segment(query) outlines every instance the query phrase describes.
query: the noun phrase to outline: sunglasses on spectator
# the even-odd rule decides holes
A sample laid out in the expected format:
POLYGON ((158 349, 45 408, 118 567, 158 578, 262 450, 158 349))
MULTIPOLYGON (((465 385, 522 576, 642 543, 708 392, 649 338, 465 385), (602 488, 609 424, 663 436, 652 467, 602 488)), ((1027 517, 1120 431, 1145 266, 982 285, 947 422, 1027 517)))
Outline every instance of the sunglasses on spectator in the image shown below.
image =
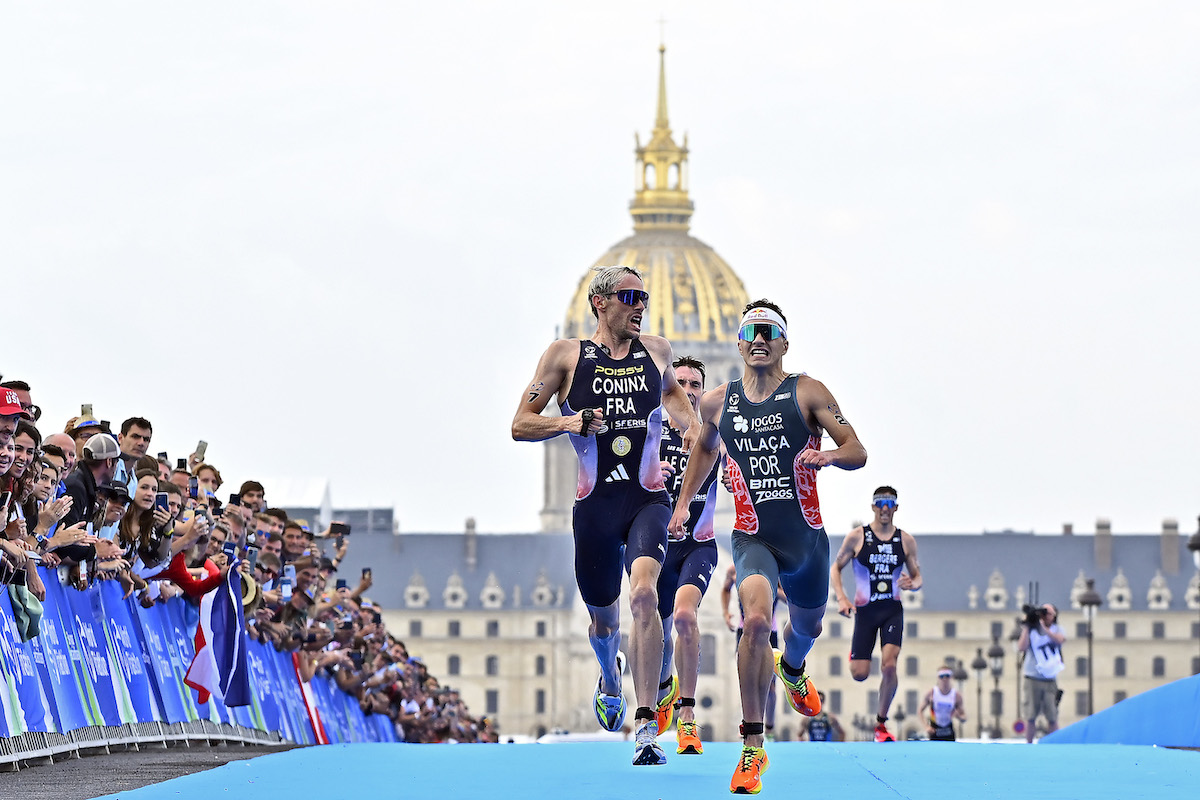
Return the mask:
POLYGON ((640 302, 648 305, 649 297, 649 293, 641 290, 626 289, 608 293, 605 296, 615 296, 622 303, 629 306, 635 306, 640 302))
POLYGON ((889 497, 884 497, 880 498, 875 498, 872 505, 877 508, 894 508, 897 504, 896 499, 889 497))
POLYGON ((35 422, 40 419, 42 412, 41 408, 34 404, 21 403, 21 408, 31 416, 35 422))
POLYGON ((772 341, 783 336, 782 328, 774 324, 758 323, 744 325, 739 331, 739 339, 748 342, 753 342, 759 335, 766 341, 772 341))

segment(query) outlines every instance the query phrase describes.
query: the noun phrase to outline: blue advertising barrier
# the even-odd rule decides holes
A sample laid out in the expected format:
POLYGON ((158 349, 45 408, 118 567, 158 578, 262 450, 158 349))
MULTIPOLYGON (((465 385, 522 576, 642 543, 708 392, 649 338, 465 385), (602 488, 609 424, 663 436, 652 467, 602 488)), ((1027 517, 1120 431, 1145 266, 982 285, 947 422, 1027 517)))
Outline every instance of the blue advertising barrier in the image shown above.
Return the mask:
MULTIPOLYGON (((0 586, 0 740, 39 734, 51 735, 142 724, 218 724, 279 735, 283 739, 307 745, 318 741, 291 653, 281 653, 242 634, 252 688, 251 704, 228 708, 216 694, 205 704, 196 703, 196 693, 182 682, 193 657, 197 612, 181 597, 146 608, 123 596, 120 585, 105 580, 82 591, 61 585, 57 571, 39 568, 47 591, 37 638, 22 643, 8 592, 0 586)), ((397 738, 391 720, 381 715, 364 715, 356 698, 341 691, 333 680, 320 674, 309 682, 309 695, 329 742, 395 742, 397 738)))

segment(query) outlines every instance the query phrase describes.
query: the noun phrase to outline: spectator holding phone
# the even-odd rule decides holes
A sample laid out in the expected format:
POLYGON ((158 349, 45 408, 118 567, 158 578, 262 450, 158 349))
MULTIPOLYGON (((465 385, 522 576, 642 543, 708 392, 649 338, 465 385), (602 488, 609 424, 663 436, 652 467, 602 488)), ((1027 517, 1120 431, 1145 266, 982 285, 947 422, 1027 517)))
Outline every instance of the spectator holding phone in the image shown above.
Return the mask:
POLYGON ((158 567, 168 561, 171 541, 168 531, 170 516, 165 493, 161 503, 157 502, 158 488, 158 470, 141 470, 136 475, 136 486, 128 509, 120 521, 118 540, 124 551, 126 560, 132 564, 139 560, 148 568, 158 567))

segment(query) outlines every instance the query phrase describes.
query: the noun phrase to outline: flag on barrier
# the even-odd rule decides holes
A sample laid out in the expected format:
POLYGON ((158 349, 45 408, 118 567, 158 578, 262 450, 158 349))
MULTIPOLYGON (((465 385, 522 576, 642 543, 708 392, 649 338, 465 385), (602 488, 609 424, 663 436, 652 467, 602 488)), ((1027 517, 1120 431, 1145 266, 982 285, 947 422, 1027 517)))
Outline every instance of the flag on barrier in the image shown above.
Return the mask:
POLYGON ((222 584, 205 595, 201 602, 199 623, 195 637, 195 654, 184 681, 198 693, 198 703, 207 703, 211 694, 220 698, 226 707, 246 706, 251 702, 246 650, 247 638, 241 603, 239 560, 235 560, 222 584))

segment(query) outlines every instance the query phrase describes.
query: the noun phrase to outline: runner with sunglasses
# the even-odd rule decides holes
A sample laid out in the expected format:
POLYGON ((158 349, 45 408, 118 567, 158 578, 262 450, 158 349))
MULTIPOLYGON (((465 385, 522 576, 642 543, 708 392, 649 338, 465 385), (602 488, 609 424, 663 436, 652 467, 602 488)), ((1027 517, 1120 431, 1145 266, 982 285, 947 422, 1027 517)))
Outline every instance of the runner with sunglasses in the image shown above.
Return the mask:
POLYGON ((875 490, 872 501, 874 522, 856 528, 847 534, 830 568, 831 581, 838 603, 840 614, 847 617, 854 615, 854 629, 850 654, 850 672, 855 681, 864 681, 869 675, 872 656, 877 637, 881 645, 881 675, 876 726, 874 737, 877 742, 896 741, 885 725, 898 686, 897 669, 904 625, 900 590, 918 590, 922 584, 915 540, 910 534, 894 527, 893 519, 898 507, 896 490, 888 485, 875 490), (856 597, 851 603, 843 587, 842 569, 852 562, 856 597))
POLYGON ((701 431, 689 460, 669 529, 675 536, 683 532, 691 500, 712 469, 723 443, 734 493, 736 520, 731 541, 743 618, 743 633, 738 652, 743 748, 729 788, 736 794, 756 794, 762 789, 761 775, 769 766, 764 744, 764 711, 773 670, 779 676, 793 708, 809 717, 821 712, 821 704, 815 687, 804 671, 805 659, 820 631, 828 592, 829 546, 820 513, 816 487, 816 471, 827 465, 852 470, 864 465, 868 455, 826 386, 809 376, 786 373, 781 362, 789 347, 785 318, 778 306, 763 299, 748 304, 739 327, 739 351, 745 363, 743 377, 703 394, 700 405, 701 431), (779 584, 786 595, 790 620, 783 632, 784 650, 773 652, 769 642, 772 612, 779 584), (821 431, 827 431, 837 448, 821 451, 821 431))
POLYGON ((690 451, 699 425, 685 390, 676 381, 671 344, 661 337, 642 334, 642 320, 650 300, 637 269, 624 266, 597 267, 587 295, 598 326, 591 339, 556 340, 543 354, 532 381, 522 398, 512 424, 513 439, 538 442, 567 432, 579 458, 578 488, 573 514, 576 579, 591 620, 589 636, 601 668, 592 701, 599 725, 610 731, 620 730, 627 712, 621 688, 624 654, 619 652, 619 599, 623 568, 629 575, 629 599, 634 623, 629 639, 635 699, 635 765, 664 764, 667 758, 657 742, 656 704, 663 651, 663 631, 656 588, 666 550, 670 505, 663 478, 659 453, 664 408, 682 429, 682 452, 690 451), (562 416, 542 416, 542 412, 555 395, 562 416))

